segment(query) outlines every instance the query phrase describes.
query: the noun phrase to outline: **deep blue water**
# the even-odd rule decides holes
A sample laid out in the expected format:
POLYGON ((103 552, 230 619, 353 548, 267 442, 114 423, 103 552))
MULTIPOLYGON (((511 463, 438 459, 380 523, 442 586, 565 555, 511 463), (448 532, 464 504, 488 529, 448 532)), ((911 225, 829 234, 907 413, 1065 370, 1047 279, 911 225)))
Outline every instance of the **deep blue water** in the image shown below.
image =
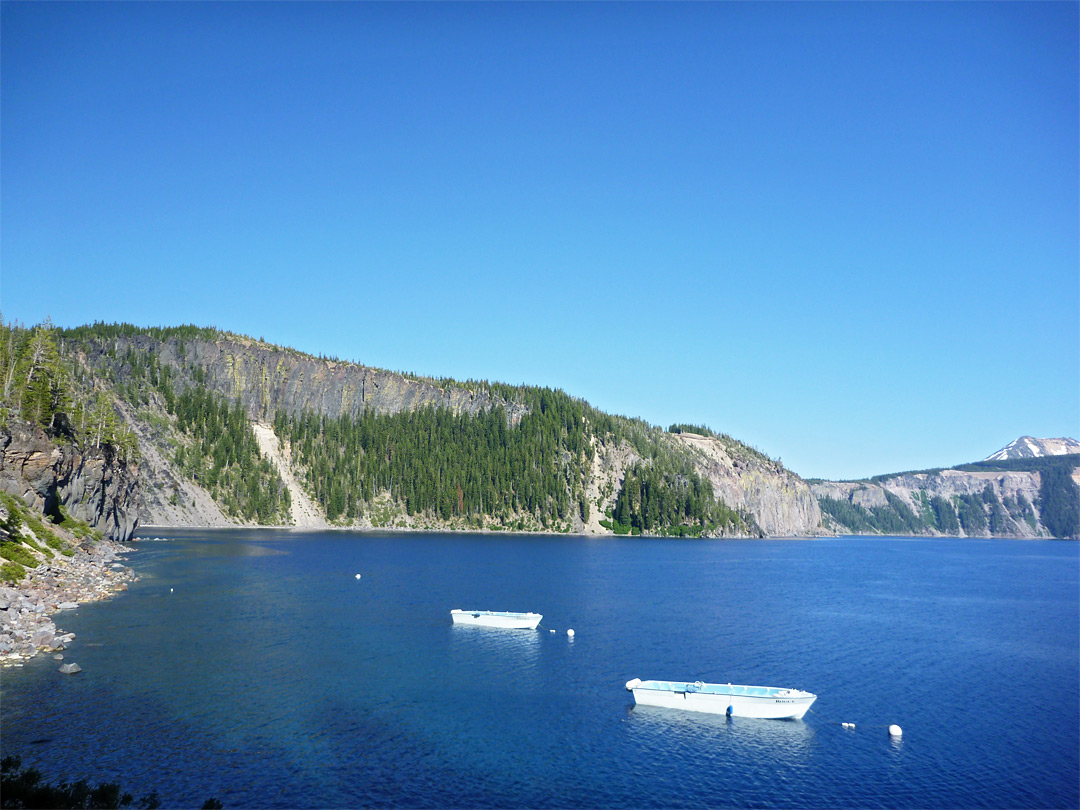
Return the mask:
POLYGON ((65 656, 84 668, 78 676, 62 676, 50 656, 2 674, 2 748, 55 778, 117 781, 137 796, 156 789, 168 806, 199 806, 212 795, 231 807, 432 807, 1075 808, 1080 806, 1080 544, 1064 542, 851 538, 804 541, 693 541, 507 536, 305 533, 246 531, 169 531, 170 543, 142 543, 129 560, 142 577, 123 596, 58 617, 58 626, 78 634, 65 656), (716 681, 805 688, 820 697, 804 721, 736 720, 634 706, 623 684, 632 677, 716 681), (543 612, 541 632, 452 627, 448 611, 459 607, 543 612), (891 722, 904 727, 901 741, 886 734, 891 722))

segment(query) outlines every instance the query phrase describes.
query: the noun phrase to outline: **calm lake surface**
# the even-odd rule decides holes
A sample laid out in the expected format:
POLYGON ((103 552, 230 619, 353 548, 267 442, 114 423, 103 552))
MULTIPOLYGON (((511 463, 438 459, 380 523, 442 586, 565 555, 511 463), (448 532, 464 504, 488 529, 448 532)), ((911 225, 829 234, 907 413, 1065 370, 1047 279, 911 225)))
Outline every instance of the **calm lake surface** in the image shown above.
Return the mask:
POLYGON ((65 656, 85 671, 64 677, 50 656, 2 673, 2 748, 55 779, 115 780, 137 797, 156 789, 167 806, 200 806, 210 795, 238 807, 436 807, 1077 808, 1080 804, 1080 545, 1070 542, 851 538, 798 541, 691 541, 563 537, 160 530, 171 542, 142 542, 128 560, 142 577, 125 595, 56 617, 57 626, 78 634, 65 656), (734 719, 634 706, 623 684, 633 677, 714 681, 803 688, 820 696, 803 722, 734 719), (452 608, 543 612, 540 631, 496 631, 450 625, 452 608), (887 736, 892 722, 904 728, 900 741, 887 736))

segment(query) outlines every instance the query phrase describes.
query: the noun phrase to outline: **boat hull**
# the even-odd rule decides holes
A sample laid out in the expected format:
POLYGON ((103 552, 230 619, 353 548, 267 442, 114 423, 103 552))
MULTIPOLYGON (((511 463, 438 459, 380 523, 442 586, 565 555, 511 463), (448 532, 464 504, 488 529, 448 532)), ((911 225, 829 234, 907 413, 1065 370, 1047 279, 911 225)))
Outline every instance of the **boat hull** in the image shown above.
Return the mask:
POLYGON ((739 717, 770 719, 801 719, 816 699, 816 695, 798 690, 761 687, 675 682, 640 681, 636 679, 627 684, 627 689, 632 692, 636 704, 739 717))
POLYGON ((490 611, 473 611, 451 610, 452 622, 457 625, 467 625, 506 629, 536 629, 542 617, 540 613, 521 613, 490 611))

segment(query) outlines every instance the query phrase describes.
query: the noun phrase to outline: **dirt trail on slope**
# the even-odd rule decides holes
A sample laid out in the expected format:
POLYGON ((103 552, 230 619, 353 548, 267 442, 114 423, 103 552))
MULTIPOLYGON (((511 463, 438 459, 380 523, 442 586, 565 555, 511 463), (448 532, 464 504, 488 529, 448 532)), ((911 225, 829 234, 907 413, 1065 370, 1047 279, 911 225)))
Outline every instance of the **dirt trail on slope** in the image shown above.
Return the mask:
POLYGON ((325 520, 321 512, 308 496, 293 474, 285 452, 271 426, 265 423, 253 422, 253 428, 261 451, 275 466, 283 481, 290 491, 292 520, 295 527, 306 529, 328 528, 329 524, 325 520))

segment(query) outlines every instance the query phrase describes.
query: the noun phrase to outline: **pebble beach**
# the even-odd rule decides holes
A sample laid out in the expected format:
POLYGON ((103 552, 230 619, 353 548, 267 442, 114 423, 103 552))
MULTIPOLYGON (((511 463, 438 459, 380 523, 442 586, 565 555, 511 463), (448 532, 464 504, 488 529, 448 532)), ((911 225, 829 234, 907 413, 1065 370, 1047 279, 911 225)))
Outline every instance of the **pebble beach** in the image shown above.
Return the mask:
POLYGON ((129 583, 136 579, 134 571, 123 565, 122 556, 133 549, 112 541, 105 540, 76 548, 72 557, 58 557, 42 563, 32 570, 16 585, 0 587, 0 667, 22 666, 25 661, 39 654, 50 654, 59 659, 76 635, 62 631, 54 620, 66 610, 74 610, 83 604, 109 598, 114 594, 127 589, 129 583))

